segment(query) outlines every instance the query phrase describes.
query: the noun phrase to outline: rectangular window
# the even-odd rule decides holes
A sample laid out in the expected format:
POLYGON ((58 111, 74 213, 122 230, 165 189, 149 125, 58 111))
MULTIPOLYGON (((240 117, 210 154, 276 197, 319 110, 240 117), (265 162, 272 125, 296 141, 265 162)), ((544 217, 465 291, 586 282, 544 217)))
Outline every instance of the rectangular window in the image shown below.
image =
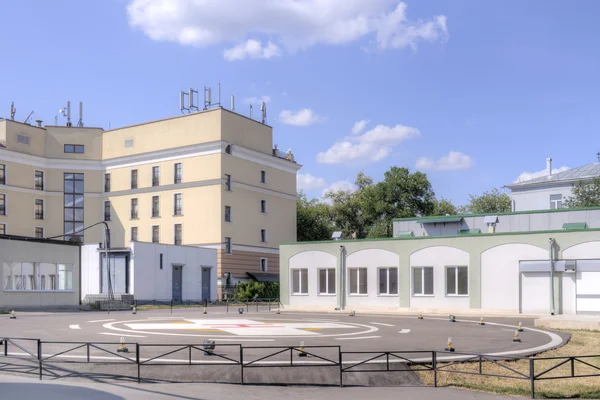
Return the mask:
POLYGON ((152 196, 152 217, 155 218, 160 217, 159 198, 159 196, 152 196))
POLYGON ((131 189, 137 189, 138 187, 138 171, 137 169, 133 169, 132 171, 131 169, 131 177, 130 181, 131 189))
POLYGON ((232 242, 230 237, 225 237, 225 252, 228 254, 232 254, 232 242))
POLYGON ((177 216, 181 216, 182 214, 182 194, 180 193, 176 193, 178 194, 174 194, 174 215, 177 216))
POLYGON ((30 137, 26 135, 22 134, 17 134, 17 142, 21 144, 29 145, 30 143, 30 137))
POLYGON ((74 240, 83 242, 84 215, 84 174, 78 173, 64 173, 64 228, 65 240, 74 240))
POLYGON ((265 229, 261 229, 261 242, 267 242, 267 233, 265 229))
POLYGON ((446 267, 446 295, 468 295, 468 267, 464 266, 452 266, 450 267, 446 267))
POLYGON ((43 171, 35 170, 34 175, 34 189, 37 190, 43 191, 44 189, 44 173, 43 171))
POLYGON ((160 235, 159 226, 152 226, 152 242, 155 243, 159 243, 160 239, 160 235))
POLYGON ((126 139, 124 142, 124 147, 127 148, 133 148, 134 146, 134 139, 126 139))
POLYGON ((323 294, 332 295, 336 293, 335 278, 335 268, 330 268, 328 269, 319 269, 318 273, 319 283, 319 294, 323 294))
POLYGON ((266 213, 267 211, 267 204, 266 200, 261 200, 261 213, 266 213))
POLYGON ((0 215, 6 215, 6 195, 4 194, 0 194, 0 215))
POLYGON ((367 294, 367 268, 349 268, 350 276, 350 289, 349 294, 367 294))
POLYGON ((292 294, 308 294, 308 269, 292 269, 292 294))
POLYGON ((111 174, 109 173, 105 173, 104 186, 104 191, 106 192, 110 192, 111 190, 111 174))
POLYGON ((231 222, 231 207, 229 206, 225 206, 225 222, 231 222))
POLYGON ((131 198, 131 204, 130 208, 131 214, 131 219, 138 219, 138 200, 137 198, 133 198, 132 200, 131 198))
POLYGON ((260 261, 260 271, 263 272, 267 272, 268 270, 268 259, 266 258, 261 258, 260 261))
POLYGON ((0 184, 5 185, 6 183, 6 165, 4 164, 0 164, 0 184))
POLYGON ((44 201, 41 199, 35 199, 34 212, 35 215, 34 218, 39 220, 43 220, 44 218, 44 201))
POLYGON ((131 227, 131 231, 130 234, 131 238, 130 240, 134 242, 138 240, 138 228, 136 227, 131 227))
POLYGON ((434 293, 433 277, 434 277, 433 271, 433 267, 413 267, 413 295, 433 295, 434 293))
POLYGON ((174 184, 178 184, 182 182, 182 163, 175 163, 174 166, 174 184))
POLYGON ((64 153, 74 153, 83 154, 84 152, 84 145, 65 144, 64 147, 64 153))
POLYGON ((44 238, 44 229, 41 227, 35 227, 35 238, 44 238))
POLYGON ((379 295, 398 295, 398 268, 379 268, 379 295))
POLYGON ((152 167, 152 185, 153 187, 161 185, 160 184, 160 168, 159 166, 156 166, 152 167))
POLYGON ((174 244, 177 245, 181 245, 182 243, 182 224, 175 224, 174 229, 174 244))
POLYGON ((226 189, 227 191, 231 191, 231 175, 227 174, 225 174, 226 184, 226 189))
POLYGON ((550 209, 557 209, 562 208, 563 204, 563 201, 562 194, 553 194, 555 195, 550 195, 550 209))
POLYGON ((260 182, 262 183, 266 183, 266 172, 267 171, 261 170, 260 177, 260 182))
POLYGON ((3 262, 3 289, 6 291, 69 291, 73 290, 73 264, 67 264, 41 263, 27 262, 3 262))
POLYGON ((110 221, 111 219, 111 206, 110 201, 105 201, 104 204, 104 221, 110 221))
POLYGON ((5 235, 6 233, 6 225, 4 224, 0 224, 0 235, 5 235))

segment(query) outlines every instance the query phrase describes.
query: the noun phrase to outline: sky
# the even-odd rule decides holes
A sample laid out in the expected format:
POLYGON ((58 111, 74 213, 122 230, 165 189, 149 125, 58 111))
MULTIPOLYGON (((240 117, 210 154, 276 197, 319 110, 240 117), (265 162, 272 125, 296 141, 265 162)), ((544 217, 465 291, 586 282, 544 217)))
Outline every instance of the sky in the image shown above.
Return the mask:
POLYGON ((301 168, 298 175, 298 189, 317 199, 330 189, 353 189, 353 181, 360 170, 378 181, 392 165, 426 173, 436 195, 462 205, 473 195, 545 173, 546 158, 551 157, 556 171, 596 162, 600 147, 600 46, 599 1, 589 0, 570 2, 547 0, 451 0, 67 0, 1 0, 0 117, 8 118, 11 100, 15 102, 17 120, 24 121, 30 112, 50 126, 68 99, 72 102, 72 120, 77 121, 76 103, 84 101, 84 125, 109 129, 179 115, 179 90, 212 88, 214 94, 220 81, 224 106, 228 108, 230 95, 236 96, 236 111, 248 116, 250 103, 254 106, 254 118, 258 120, 261 101, 267 104, 267 123, 273 127, 274 141, 282 151, 291 149, 301 168))

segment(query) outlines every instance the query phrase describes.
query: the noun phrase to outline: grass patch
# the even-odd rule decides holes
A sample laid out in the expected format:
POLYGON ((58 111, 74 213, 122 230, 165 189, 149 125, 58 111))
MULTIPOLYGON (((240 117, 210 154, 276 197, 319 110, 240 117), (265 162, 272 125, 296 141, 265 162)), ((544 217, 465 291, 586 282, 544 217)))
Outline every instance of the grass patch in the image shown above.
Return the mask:
MULTIPOLYGON (((530 397, 530 381, 524 380, 443 372, 438 372, 438 386, 450 386, 505 395, 530 397)), ((540 381, 536 380, 535 385, 536 398, 600 398, 600 377, 589 377, 585 378, 572 378, 540 381)), ((541 354, 535 357, 548 357, 596 355, 600 354, 600 332, 586 331, 562 330, 572 335, 570 341, 564 346, 541 354)), ((497 364, 484 361, 482 365, 482 372, 486 374, 494 374, 517 377, 517 374, 497 364)), ((514 361, 499 361, 498 363, 529 376, 529 360, 516 360, 514 361)), ((480 363, 466 362, 450 366, 448 370, 478 373, 480 363)), ((571 376, 571 363, 568 362, 543 376, 547 377, 571 376)), ((545 360, 535 361, 535 373, 538 374, 558 364, 564 360, 545 360)), ((575 361, 574 366, 576 375, 600 374, 599 370, 575 361)), ((433 385, 433 373, 427 372, 417 372, 426 385, 433 385)), ((600 369, 600 356, 583 360, 588 363, 600 369)), ((448 363, 438 363, 439 367, 448 363)))

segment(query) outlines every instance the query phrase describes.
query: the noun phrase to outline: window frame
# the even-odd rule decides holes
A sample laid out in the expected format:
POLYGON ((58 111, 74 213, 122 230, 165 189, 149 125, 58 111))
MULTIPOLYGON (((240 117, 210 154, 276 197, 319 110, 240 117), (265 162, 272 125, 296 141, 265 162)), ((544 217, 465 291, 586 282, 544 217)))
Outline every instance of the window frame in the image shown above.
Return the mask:
POLYGON ((2 232, 0 232, 0 235, 6 235, 6 223, 0 223, 0 230, 4 231, 2 232))
POLYGON ((152 225, 151 228, 151 243, 159 244, 160 242, 160 225, 152 225), (157 228, 157 241, 154 240, 154 229, 157 228))
POLYGON ((134 226, 130 227, 130 242, 137 242, 138 240, 138 236, 139 230, 137 226, 134 226), (134 237, 134 233, 133 235, 134 230, 135 228, 135 240, 134 237))
POLYGON ((7 216, 7 197, 6 193, 0 193, 0 203, 4 203, 2 204, 0 204, 0 216, 7 216))
POLYGON ((159 187, 160 185, 160 166, 152 166, 152 168, 151 183, 152 187, 159 187))
POLYGON ((104 176, 104 191, 105 193, 109 193, 111 190, 111 173, 105 173, 104 176))
POLYGON ((264 273, 268 272, 268 258, 262 257, 260 259, 259 266, 259 270, 264 273), (264 267, 263 269, 263 265, 264 263, 264 267))
POLYGON ((139 176, 138 169, 131 169, 130 172, 130 190, 133 190, 138 189, 139 185, 139 176), (135 176, 135 180, 134 178, 135 176))
POLYGON ((1 265, 2 287, 2 292, 37 292, 46 293, 50 292, 55 293, 72 293, 76 291, 74 279, 75 271, 75 265, 72 263, 64 263, 58 262, 54 263, 31 261, 3 261, 1 265), (20 275, 9 275, 12 276, 17 276, 21 278, 19 285, 22 286, 23 282, 22 277, 28 275, 23 275, 23 264, 31 264, 33 274, 29 275, 30 276, 35 277, 35 284, 36 288, 30 289, 14 289, 16 283, 12 282, 13 289, 7 289, 7 283, 5 271, 7 264, 20 263, 20 275), (55 273, 50 275, 54 277, 53 281, 55 289, 41 289, 41 277, 40 268, 42 264, 47 265, 53 265, 55 273), (64 289, 59 289, 61 272, 60 267, 64 267, 65 277, 65 284, 70 283, 70 288, 64 289))
POLYGON ((183 197, 182 193, 174 193, 173 196, 173 216, 183 216, 183 210, 182 212, 183 204, 183 197), (179 197, 179 207, 177 206, 178 200, 178 195, 179 197))
POLYGON ((260 212, 264 214, 266 214, 268 209, 267 208, 267 200, 263 199, 261 199, 260 202, 260 212))
POLYGON ((136 198, 131 198, 130 201, 130 220, 138 220, 139 218, 139 200, 136 196, 136 198), (133 202, 135 201, 135 216, 134 213, 134 206, 133 202))
POLYGON ((378 296, 385 297, 395 297, 399 296, 399 267, 377 267, 377 290, 378 296), (390 270, 396 270, 396 293, 391 293, 390 288, 391 287, 390 282, 390 270), (381 271, 386 269, 386 292, 381 292, 381 271))
POLYGON ((368 273, 369 269, 366 267, 352 267, 348 269, 348 296, 354 296, 358 297, 363 296, 369 296, 368 283, 369 282, 368 273), (360 293, 361 282, 360 279, 360 270, 366 270, 366 276, 365 274, 366 282, 365 287, 366 293, 360 293), (357 274, 356 279, 356 292, 352 292, 352 279, 351 277, 354 270, 357 274))
POLYGON ((84 154, 85 152, 85 145, 71 144, 64 144, 64 153, 73 154, 84 154))
POLYGON ((230 237, 225 237, 224 240, 224 247, 225 245, 224 252, 226 254, 233 254, 232 247, 232 238, 230 237))
POLYGON ((183 243, 183 224, 181 223, 176 223, 178 224, 174 224, 174 231, 173 235, 174 239, 174 245, 179 245, 180 247, 183 243), (179 232, 180 236, 179 239, 179 243, 177 243, 177 238, 178 228, 179 226, 179 232))
POLYGON ((84 242, 84 234, 83 230, 85 221, 85 173, 63 172, 63 231, 65 239, 69 240, 76 237, 80 242, 84 242), (73 224, 73 232, 68 235, 65 228, 67 223, 73 224), (66 191, 66 182, 72 182, 73 189, 70 193, 66 191), (67 196, 73 196, 73 204, 67 207, 66 202, 67 196), (66 211, 67 209, 71 210, 73 217, 69 220, 66 219, 66 211), (81 210, 82 219, 80 220, 76 219, 77 210, 81 210), (77 182, 81 182, 82 190, 81 192, 77 192, 77 182), (81 196, 81 206, 76 206, 77 202, 76 200, 77 196, 81 196), (78 231, 76 228, 78 224, 81 225, 82 230, 78 231), (82 179, 78 179, 80 175, 82 179))
POLYGON ((37 238, 44 238, 44 228, 39 226, 35 226, 34 229, 34 237, 37 238), (38 237, 37 235, 38 231, 39 228, 41 231, 41 236, 38 237))
POLYGON ((104 219, 105 222, 111 221, 112 214, 111 203, 109 200, 105 200, 103 203, 103 207, 104 219))
POLYGON ((469 273, 469 267, 464 265, 448 265, 450 266, 445 266, 444 270, 445 274, 444 273, 445 285, 445 297, 470 297, 469 273), (459 269, 466 269, 467 274, 466 275, 466 282, 467 294, 458 294, 459 284, 459 269), (455 293, 448 293, 448 269, 455 269, 454 276, 454 287, 455 293))
POLYGON ((151 218, 160 218, 160 195, 152 195, 151 198, 151 218), (155 211, 154 204, 155 204, 154 200, 155 198, 158 199, 157 204, 157 212, 155 216, 155 211))
POLYGON ((265 229, 261 229, 260 231, 260 235, 261 243, 268 243, 268 237, 267 230, 265 229))
POLYGON ((295 296, 309 296, 309 287, 308 268, 290 268, 290 280, 291 278, 290 287, 290 295, 295 296), (298 273, 298 278, 299 280, 298 285, 299 291, 295 293, 294 288, 295 276, 296 270, 298 273), (302 276, 304 275, 302 271, 306 271, 305 275, 306 277, 306 292, 302 292, 304 280, 302 276))
POLYGON ((317 296, 337 296, 337 284, 336 277, 337 273, 336 268, 328 267, 323 268, 317 268, 317 296), (321 271, 325 271, 325 282, 326 292, 321 292, 321 271), (333 289, 334 289, 333 293, 329 292, 329 283, 330 277, 328 272, 333 271, 333 282, 334 280, 333 289))
POLYGON ((225 205, 224 208, 224 222, 232 223, 232 213, 231 206, 227 205, 225 205))
POLYGON ((435 268, 432 266, 411 266, 411 297, 435 297, 435 268), (432 294, 425 294, 425 269, 428 269, 429 267, 432 271, 431 278, 432 276, 432 294), (421 269, 421 293, 415 293, 415 270, 421 269))
POLYGON ((224 173, 226 182, 225 183, 227 192, 228 191, 232 191, 232 178, 231 174, 225 174, 224 173))
POLYGON ((174 184, 178 184, 182 183, 182 163, 180 162, 176 163, 174 163, 174 177, 173 175, 174 180, 174 184))
POLYGON ((44 220, 45 218, 45 204, 44 199, 40 198, 34 198, 34 219, 37 220, 44 220), (37 201, 41 202, 41 211, 39 214, 37 209, 38 207, 37 201))
POLYGON ((551 194, 549 195, 550 203, 550 209, 558 209, 563 208, 564 200, 564 199, 563 195, 559 193, 560 194, 551 194), (560 199, 553 199, 553 197, 557 197, 555 196, 560 196, 560 199))
POLYGON ((0 171, 2 171, 2 173, 0 176, 0 185, 7 185, 7 169, 6 164, 0 164, 0 171))
POLYGON ((260 175, 260 183, 262 184, 266 184, 267 182, 267 174, 266 170, 261 170, 260 175))
POLYGON ((42 170, 35 169, 34 172, 34 190, 39 191, 44 191, 45 182, 44 171, 42 170), (40 173, 41 175, 41 185, 42 186, 38 185, 38 178, 37 174, 40 173))

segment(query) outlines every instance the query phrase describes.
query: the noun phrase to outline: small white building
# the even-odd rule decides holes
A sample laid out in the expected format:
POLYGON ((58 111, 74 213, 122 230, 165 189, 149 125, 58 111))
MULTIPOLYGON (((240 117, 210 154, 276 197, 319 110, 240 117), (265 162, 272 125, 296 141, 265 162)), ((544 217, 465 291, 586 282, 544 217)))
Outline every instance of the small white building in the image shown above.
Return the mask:
POLYGON ((126 248, 110 249, 108 254, 110 277, 106 263, 106 251, 95 244, 82 245, 82 267, 81 300, 90 295, 108 294, 110 286, 115 296, 132 295, 137 301, 152 300, 172 300, 176 302, 188 300, 217 300, 217 250, 192 246, 182 246, 137 242, 133 242, 126 248))

